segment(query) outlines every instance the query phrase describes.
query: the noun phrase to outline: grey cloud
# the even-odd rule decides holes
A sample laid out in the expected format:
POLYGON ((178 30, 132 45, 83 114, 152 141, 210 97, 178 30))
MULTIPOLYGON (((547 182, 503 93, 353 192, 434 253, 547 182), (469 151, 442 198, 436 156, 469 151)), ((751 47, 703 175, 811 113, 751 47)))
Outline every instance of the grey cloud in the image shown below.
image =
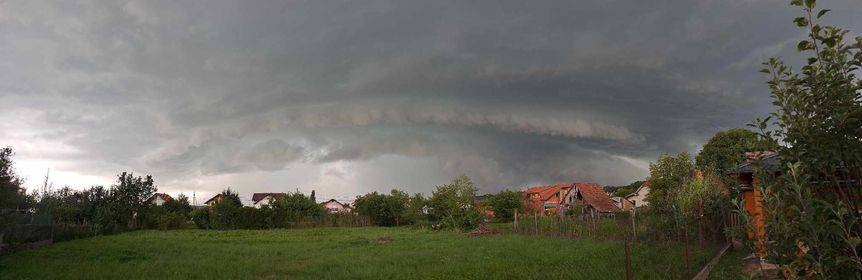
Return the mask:
MULTIPOLYGON (((211 182, 262 184, 251 175, 263 172, 290 183, 331 182, 383 185, 387 182, 410 183, 413 190, 425 191, 442 177, 464 173, 474 176, 488 190, 546 182, 584 180, 621 184, 644 177, 642 163, 667 152, 692 151, 716 130, 741 126, 770 109, 767 89, 758 73, 759 61, 771 55, 793 58, 795 41, 801 34, 790 22, 796 12, 783 1, 459 1, 5 1, 0 6, 0 118, 24 120, 0 133, 0 144, 44 143, 53 154, 26 147, 24 160, 64 160, 63 168, 83 174, 105 176, 126 168, 163 177, 169 188, 183 189, 196 178, 211 182), (345 162, 352 170, 329 169, 345 162), (303 175, 319 171, 313 181, 303 175), (383 174, 390 169, 407 175, 383 174), (405 166, 427 169, 404 171, 405 166)), ((827 20, 859 32, 862 7, 858 0, 835 0, 817 4, 833 9, 827 20)), ((355 186, 354 191, 367 190, 367 186, 355 186)))

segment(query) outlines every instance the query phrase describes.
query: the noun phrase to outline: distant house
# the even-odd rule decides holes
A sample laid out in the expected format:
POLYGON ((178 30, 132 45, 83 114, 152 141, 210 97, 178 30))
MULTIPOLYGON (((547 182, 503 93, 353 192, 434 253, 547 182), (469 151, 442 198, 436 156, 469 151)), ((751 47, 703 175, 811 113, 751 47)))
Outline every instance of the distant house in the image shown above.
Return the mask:
POLYGON ((160 206, 167 202, 172 201, 173 199, 170 195, 163 193, 154 193, 147 201, 147 203, 152 204, 159 206, 160 206))
POLYGON ((275 199, 283 198, 287 195, 284 193, 253 193, 252 199, 253 207, 260 208, 265 205, 270 205, 275 199))
POLYGON ((345 204, 341 203, 334 199, 330 199, 330 200, 323 203, 321 203, 327 210, 330 213, 351 213, 353 209, 349 206, 345 204))
POLYGON ((562 209, 566 209, 570 207, 581 206, 582 213, 599 214, 618 212, 621 210, 607 194, 599 184, 593 183, 574 183, 561 202, 562 209))
POLYGON ((205 202, 206 205, 210 207, 211 207, 222 200, 224 197, 225 196, 220 193, 219 193, 205 202))
POLYGON ((625 195, 625 199, 632 203, 633 207, 641 207, 646 206, 649 204, 646 199, 649 194, 649 181, 645 181, 639 188, 632 193, 626 196, 625 195))

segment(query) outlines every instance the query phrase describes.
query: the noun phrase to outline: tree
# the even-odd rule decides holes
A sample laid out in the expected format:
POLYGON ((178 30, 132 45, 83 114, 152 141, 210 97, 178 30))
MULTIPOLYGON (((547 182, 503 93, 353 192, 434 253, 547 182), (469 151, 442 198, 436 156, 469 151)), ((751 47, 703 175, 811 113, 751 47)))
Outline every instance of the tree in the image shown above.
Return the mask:
POLYGON ((409 198, 406 205, 403 213, 401 221, 406 224, 414 224, 427 219, 425 212, 428 202, 421 193, 416 193, 411 197, 409 198))
POLYGON ((792 0, 791 5, 800 7, 803 14, 792 21, 807 32, 807 37, 797 44, 798 50, 809 55, 798 73, 777 58, 770 59, 761 71, 769 76, 768 84, 776 111, 766 118, 756 120, 752 126, 759 128, 761 137, 776 143, 783 143, 780 151, 784 161, 780 181, 774 180, 773 172, 758 171, 759 184, 755 186, 763 192, 765 213, 781 213, 766 216, 766 238, 772 242, 765 242, 767 257, 773 262, 781 266, 786 278, 859 279, 862 275, 862 259, 859 254, 862 237, 862 226, 858 203, 862 178, 862 82, 856 75, 862 65, 862 37, 857 37, 852 42, 846 38, 847 31, 837 27, 821 25, 819 21, 829 10, 816 8, 816 0, 792 0))
POLYGON ((221 192, 222 198, 221 200, 227 200, 232 203, 236 206, 238 207, 242 207, 242 203, 237 192, 234 191, 229 188, 225 189, 221 192))
POLYGON ((310 196, 306 196, 298 191, 275 199, 271 205, 272 215, 268 222, 273 227, 282 227, 288 225, 293 225, 307 219, 315 219, 320 218, 325 214, 325 210, 323 206, 315 202, 310 196))
POLYGON ((514 216, 514 212, 522 208, 522 203, 520 195, 516 192, 507 189, 502 191, 490 198, 488 203, 493 210, 496 218, 500 221, 507 222, 512 221, 514 216))
POLYGON ((650 193, 646 199, 649 203, 651 209, 659 214, 670 215, 675 215, 679 213, 676 207, 676 197, 679 192, 681 187, 685 185, 691 177, 694 170, 694 166, 689 155, 684 152, 676 156, 662 155, 657 162, 650 164, 650 193))
POLYGON ((461 175, 453 180, 450 184, 438 186, 432 194, 429 204, 429 214, 430 218, 441 223, 445 227, 467 230, 477 227, 481 215, 473 201, 476 194, 477 190, 470 178, 465 175, 461 175))
POLYGON ((140 221, 146 218, 144 216, 149 205, 146 201, 157 191, 153 178, 149 174, 145 177, 136 177, 131 173, 124 172, 119 175, 117 184, 112 187, 112 200, 116 206, 115 210, 118 218, 127 222, 130 228, 136 228, 140 226, 140 221))
POLYGON ((696 165, 699 170, 716 170, 721 172, 737 166, 746 161, 745 152, 762 151, 775 151, 777 147, 774 142, 762 140, 757 133, 745 129, 737 128, 724 131, 719 131, 706 143, 696 157, 696 165))
POLYGON ((709 224, 719 229, 723 226, 721 222, 725 215, 725 207, 729 202, 719 189, 720 180, 712 174, 706 174, 701 176, 696 176, 682 185, 677 194, 676 199, 676 207, 680 210, 682 223, 687 224, 696 224, 698 240, 701 247, 705 246, 705 229, 709 224))
POLYGON ((405 199, 408 198, 404 193, 397 190, 392 190, 389 195, 382 194, 374 192, 358 197, 355 203, 355 209, 358 214, 371 218, 372 222, 380 226, 394 226, 400 224, 400 220, 405 211, 405 199))
POLYGON ((14 171, 14 162, 12 158, 14 153, 11 147, 7 147, 0 149, 0 209, 27 209, 32 202, 32 198, 28 196, 22 187, 23 181, 14 171))
POLYGON ((608 186, 604 187, 605 191, 613 193, 613 196, 620 197, 624 197, 636 191, 639 187, 643 185, 644 181, 639 180, 625 186, 608 186))

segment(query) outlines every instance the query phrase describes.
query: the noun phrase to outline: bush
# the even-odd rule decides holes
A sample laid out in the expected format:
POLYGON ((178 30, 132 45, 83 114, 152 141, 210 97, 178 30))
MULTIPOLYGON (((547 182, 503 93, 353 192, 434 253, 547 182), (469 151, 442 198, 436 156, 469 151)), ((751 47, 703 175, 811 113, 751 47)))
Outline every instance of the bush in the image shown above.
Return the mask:
POLYGON ((396 196, 380 194, 376 192, 372 192, 358 198, 355 203, 355 211, 359 214, 369 217, 375 225, 382 226, 394 226, 400 224, 400 219, 405 210, 403 201, 396 196))
POLYGON ((237 205, 234 201, 227 199, 223 199, 212 206, 212 212, 210 217, 210 221, 212 228, 222 230, 238 228, 240 216, 241 207, 237 205))
POLYGON ((429 215, 431 219, 438 222, 444 227, 453 228, 464 230, 470 230, 476 227, 481 219, 481 215, 474 202, 474 198, 477 190, 472 181, 466 175, 462 175, 455 179, 449 185, 438 186, 433 193, 429 203, 429 215))
POLYGON ((205 208, 201 209, 196 209, 192 211, 191 215, 191 219, 199 229, 207 229, 211 228, 210 219, 210 210, 205 208))
POLYGON ((250 207, 244 207, 240 209, 240 218, 238 222, 238 228, 245 229, 261 229, 266 227, 264 219, 260 210, 256 208, 250 207))
POLYGON ((522 203, 519 193, 509 190, 503 190, 489 200, 489 206, 493 209, 496 220, 503 222, 509 222, 513 220, 514 216, 514 211, 516 211, 522 207, 522 203))
POLYGON ((178 229, 183 228, 186 222, 186 215, 180 212, 168 212, 158 217, 158 229, 163 230, 174 229, 178 229))
POLYGON ((274 200, 270 207, 271 213, 268 218, 264 218, 264 224, 270 227, 286 227, 294 225, 304 221, 321 219, 325 214, 325 208, 309 197, 297 192, 274 200))

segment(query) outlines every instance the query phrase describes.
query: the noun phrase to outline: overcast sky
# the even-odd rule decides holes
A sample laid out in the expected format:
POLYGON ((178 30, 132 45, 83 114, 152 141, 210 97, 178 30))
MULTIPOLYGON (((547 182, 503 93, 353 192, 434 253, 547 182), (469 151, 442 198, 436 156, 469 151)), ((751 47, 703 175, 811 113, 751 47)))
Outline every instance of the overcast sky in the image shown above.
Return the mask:
MULTIPOLYGON (((772 56, 799 59, 794 49, 803 32, 790 23, 798 12, 784 0, 646 1, 406 1, 214 1, 10 1, 0 1, 0 145, 16 149, 17 169, 31 188, 40 184, 48 167, 55 186, 83 187, 111 183, 122 170, 154 175, 160 190, 172 194, 197 192, 198 202, 229 185, 248 198, 252 192, 316 190, 318 199, 345 199, 373 190, 401 189, 426 193, 462 173, 474 179, 482 193, 534 184, 585 181, 616 185, 646 178, 648 164, 663 153, 694 152, 717 130, 740 127, 772 110, 759 63, 772 56)), ((817 4, 833 9, 826 21, 862 34, 862 0, 820 0, 817 4)))

